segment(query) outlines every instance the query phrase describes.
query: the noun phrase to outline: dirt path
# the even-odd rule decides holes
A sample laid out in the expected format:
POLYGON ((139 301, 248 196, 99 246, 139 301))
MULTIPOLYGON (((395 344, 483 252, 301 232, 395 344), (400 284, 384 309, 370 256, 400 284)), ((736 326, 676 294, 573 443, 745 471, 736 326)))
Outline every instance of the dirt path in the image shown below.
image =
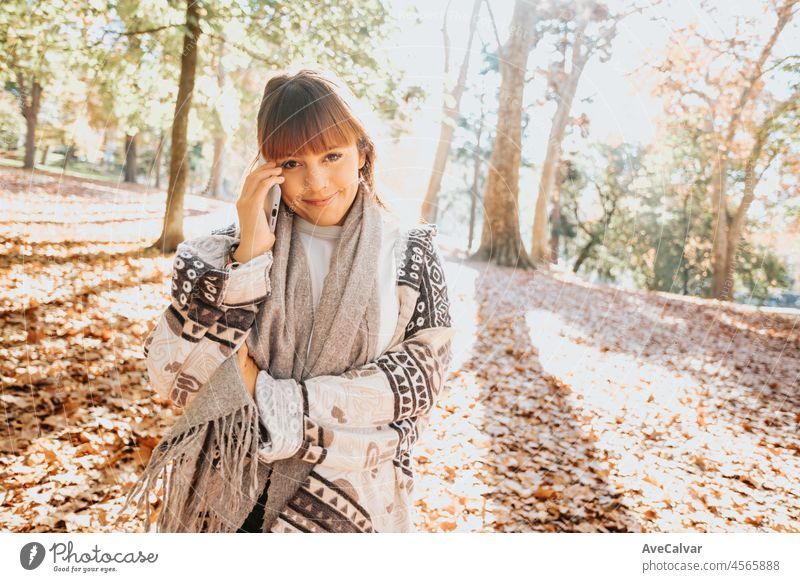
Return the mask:
POLYGON ((522 272, 479 264, 450 262, 447 272, 449 286, 457 288, 454 308, 465 333, 460 335, 461 362, 443 406, 452 411, 431 422, 435 433, 424 440, 434 460, 421 469, 429 478, 420 494, 421 523, 428 529, 453 528, 462 531, 800 531, 800 460, 798 376, 800 372, 800 322, 798 316, 760 314, 751 308, 658 294, 638 293, 591 285, 550 274, 522 272), (462 459, 449 452, 456 446, 462 459), (429 499, 443 500, 433 508, 429 499))

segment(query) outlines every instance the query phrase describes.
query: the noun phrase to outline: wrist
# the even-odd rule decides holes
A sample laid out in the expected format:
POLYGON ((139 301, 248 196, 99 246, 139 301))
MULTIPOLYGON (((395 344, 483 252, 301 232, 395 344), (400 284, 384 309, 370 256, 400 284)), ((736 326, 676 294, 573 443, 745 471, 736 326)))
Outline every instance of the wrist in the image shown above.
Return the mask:
POLYGON ((251 248, 250 245, 245 243, 238 246, 234 253, 230 254, 230 259, 239 263, 240 264, 246 263, 257 256, 259 256, 271 249, 266 249, 260 250, 251 248))

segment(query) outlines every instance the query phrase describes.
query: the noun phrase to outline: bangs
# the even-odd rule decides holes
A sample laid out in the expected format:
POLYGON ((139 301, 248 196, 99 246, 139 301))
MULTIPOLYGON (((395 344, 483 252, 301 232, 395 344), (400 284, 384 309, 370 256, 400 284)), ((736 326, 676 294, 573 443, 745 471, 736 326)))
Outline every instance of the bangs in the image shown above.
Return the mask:
POLYGON ((275 104, 266 120, 265 133, 262 139, 262 150, 268 160, 274 160, 294 156, 311 154, 318 155, 333 148, 345 146, 356 142, 360 134, 357 123, 351 116, 343 104, 333 93, 323 92, 316 86, 299 81, 294 83, 288 83, 279 89, 275 104))

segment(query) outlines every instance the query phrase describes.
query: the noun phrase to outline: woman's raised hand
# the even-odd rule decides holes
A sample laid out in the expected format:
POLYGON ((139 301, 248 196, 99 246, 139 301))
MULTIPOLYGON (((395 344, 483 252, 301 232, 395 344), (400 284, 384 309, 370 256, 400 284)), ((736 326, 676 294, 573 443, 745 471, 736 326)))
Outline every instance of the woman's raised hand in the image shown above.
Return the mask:
POLYGON ((285 179, 281 174, 283 168, 270 161, 253 170, 246 178, 240 196, 236 202, 236 206, 239 219, 241 238, 239 245, 233 257, 240 263, 245 263, 254 257, 262 254, 271 249, 275 241, 275 237, 270 228, 264 207, 267 194, 271 187, 276 184, 281 184, 285 179))

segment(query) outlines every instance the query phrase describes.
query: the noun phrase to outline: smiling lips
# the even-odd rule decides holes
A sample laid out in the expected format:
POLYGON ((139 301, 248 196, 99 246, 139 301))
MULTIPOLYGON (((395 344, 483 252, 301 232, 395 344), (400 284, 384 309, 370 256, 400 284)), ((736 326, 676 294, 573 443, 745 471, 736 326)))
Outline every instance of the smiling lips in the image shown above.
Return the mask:
POLYGON ((335 194, 325 199, 319 200, 304 200, 304 203, 317 207, 322 207, 326 206, 332 202, 335 197, 340 193, 336 192, 335 194))

